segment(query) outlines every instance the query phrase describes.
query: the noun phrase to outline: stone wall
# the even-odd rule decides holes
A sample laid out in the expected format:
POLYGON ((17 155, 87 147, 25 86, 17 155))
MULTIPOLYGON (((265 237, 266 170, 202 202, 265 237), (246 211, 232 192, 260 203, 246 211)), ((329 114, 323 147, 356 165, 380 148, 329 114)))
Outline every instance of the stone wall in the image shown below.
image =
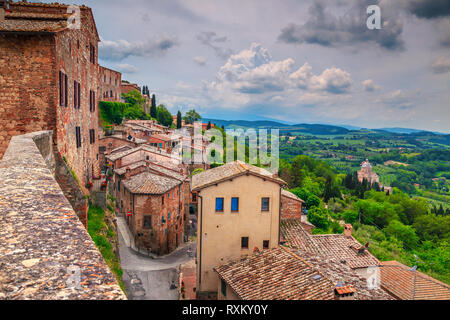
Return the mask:
POLYGON ((116 280, 83 225, 78 218, 55 179, 44 158, 51 159, 51 131, 34 133, 13 137, 0 164, 0 244, 0 299, 90 299, 94 300, 111 299, 126 299, 116 280))
POLYGON ((62 190, 65 196, 72 206, 82 224, 87 228, 87 221, 88 201, 85 197, 77 182, 72 175, 67 165, 61 156, 58 152, 54 152, 55 166, 55 178, 62 190))

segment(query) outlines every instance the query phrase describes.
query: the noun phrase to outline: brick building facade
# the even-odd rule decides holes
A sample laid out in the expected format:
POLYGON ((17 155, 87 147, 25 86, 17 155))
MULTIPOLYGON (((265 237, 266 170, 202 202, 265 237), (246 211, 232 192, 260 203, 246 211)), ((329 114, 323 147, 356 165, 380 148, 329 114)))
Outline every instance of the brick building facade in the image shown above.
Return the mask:
POLYGON ((119 72, 99 65, 99 80, 101 97, 99 98, 103 101, 121 102, 121 96, 122 90, 121 92, 122 74, 119 72))
POLYGON ((189 190, 189 182, 184 172, 179 172, 154 164, 145 161, 141 161, 122 168, 115 170, 114 185, 117 206, 119 213, 125 217, 130 230, 134 237, 134 241, 136 245, 158 254, 165 254, 174 250, 184 241, 186 216, 185 212, 186 194, 189 190))
POLYGON ((29 3, 24 2, 16 3, 11 2, 9 9, 0 22, 0 127, 4 128, 0 133, 0 157, 2 157, 12 136, 42 130, 53 130, 58 150, 68 163, 77 176, 81 186, 85 192, 84 185, 99 173, 98 158, 98 111, 96 106, 98 98, 98 69, 97 56, 99 38, 91 8, 80 6, 80 30, 68 28, 68 6, 59 4, 29 3))
POLYGON ((302 215, 302 206, 305 202, 292 193, 288 191, 283 189, 281 195, 281 218, 286 219, 290 219, 294 218, 297 219, 301 219, 302 215))

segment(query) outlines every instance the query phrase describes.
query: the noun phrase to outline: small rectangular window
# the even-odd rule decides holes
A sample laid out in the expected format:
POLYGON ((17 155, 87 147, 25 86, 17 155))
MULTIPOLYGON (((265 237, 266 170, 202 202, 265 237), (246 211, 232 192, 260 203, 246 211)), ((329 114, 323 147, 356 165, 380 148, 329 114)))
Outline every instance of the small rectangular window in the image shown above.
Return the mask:
POLYGON ((264 240, 263 243, 263 249, 269 249, 269 240, 264 240))
POLYGON ((78 96, 77 101, 77 105, 78 109, 80 108, 81 104, 81 86, 79 82, 77 82, 77 88, 78 86, 77 93, 78 96))
POLYGON ((77 92, 78 88, 77 83, 78 82, 74 81, 74 95, 73 93, 74 101, 74 108, 77 108, 77 100, 78 96, 77 92))
POLYGON ((221 280, 221 292, 224 297, 226 297, 226 282, 223 280, 221 280))
POLYGON ((64 76, 62 71, 59 71, 59 89, 60 97, 59 95, 60 101, 60 106, 64 106, 64 76))
POLYGON ((90 144, 94 144, 95 142, 95 129, 91 129, 89 130, 90 136, 90 144))
POLYGON ((64 75, 64 106, 67 107, 68 105, 68 76, 66 75, 64 75))
POLYGON ((76 128, 76 147, 79 148, 81 147, 81 132, 80 127, 76 127, 75 130, 76 128))
POLYGON ((224 210, 224 198, 216 198, 215 211, 218 212, 223 212, 224 210))
POLYGON ((150 215, 145 215, 144 217, 143 224, 143 228, 146 229, 151 229, 152 227, 152 218, 151 220, 152 216, 150 215))
POLYGON ((234 212, 238 212, 239 210, 239 198, 236 197, 231 199, 231 211, 234 212))
POLYGON ((96 100, 95 95, 95 91, 91 90, 90 91, 90 111, 92 112, 96 111, 95 110, 96 105, 95 107, 96 100))
POLYGON ((269 211, 269 206, 270 202, 269 198, 265 197, 266 198, 262 198, 261 203, 261 211, 269 211))
POLYGON ((241 240, 241 249, 248 249, 249 245, 249 238, 247 237, 242 237, 241 240))

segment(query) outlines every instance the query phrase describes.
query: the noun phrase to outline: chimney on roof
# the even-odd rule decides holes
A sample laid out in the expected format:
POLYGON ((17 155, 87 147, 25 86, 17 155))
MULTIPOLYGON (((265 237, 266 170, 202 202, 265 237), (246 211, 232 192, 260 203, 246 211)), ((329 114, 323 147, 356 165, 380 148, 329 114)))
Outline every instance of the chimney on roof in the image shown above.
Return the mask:
POLYGON ((345 237, 351 237, 352 235, 352 225, 350 224, 345 224, 344 229, 344 233, 345 237))
POLYGON ((356 293, 356 290, 352 285, 344 286, 342 282, 339 282, 336 286, 334 290, 335 300, 354 300, 355 298, 354 294, 356 293))

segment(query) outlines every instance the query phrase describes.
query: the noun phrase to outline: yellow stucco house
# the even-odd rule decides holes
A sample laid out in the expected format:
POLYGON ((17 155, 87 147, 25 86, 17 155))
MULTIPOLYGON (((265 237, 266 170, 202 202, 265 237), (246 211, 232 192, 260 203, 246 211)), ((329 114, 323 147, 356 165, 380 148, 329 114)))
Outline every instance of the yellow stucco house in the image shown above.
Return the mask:
POLYGON ((268 171, 240 161, 237 161, 194 175, 191 182, 191 190, 198 193, 197 258, 197 291, 199 295, 217 294, 221 281, 213 269, 230 261, 252 254, 258 250, 274 249, 278 247, 280 234, 280 215, 281 187, 286 183, 268 171))

